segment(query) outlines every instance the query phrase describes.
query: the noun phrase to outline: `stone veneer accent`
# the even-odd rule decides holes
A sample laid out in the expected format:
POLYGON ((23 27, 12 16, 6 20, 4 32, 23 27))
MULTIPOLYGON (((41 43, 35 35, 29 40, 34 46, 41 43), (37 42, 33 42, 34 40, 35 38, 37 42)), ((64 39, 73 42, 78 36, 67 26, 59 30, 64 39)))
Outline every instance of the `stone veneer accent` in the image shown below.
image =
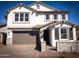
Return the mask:
POLYGON ((79 41, 65 41, 67 42, 63 41, 58 41, 57 44, 57 51, 60 52, 79 52, 79 41))

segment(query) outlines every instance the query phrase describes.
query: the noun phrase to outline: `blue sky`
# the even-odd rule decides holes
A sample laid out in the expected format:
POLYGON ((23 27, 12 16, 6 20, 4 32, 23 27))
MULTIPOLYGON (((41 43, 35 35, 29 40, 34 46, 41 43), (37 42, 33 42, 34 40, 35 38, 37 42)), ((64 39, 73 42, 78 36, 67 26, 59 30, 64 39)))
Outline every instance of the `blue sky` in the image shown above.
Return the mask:
MULTIPOLYGON (((61 10, 70 11, 69 16, 69 21, 75 24, 78 24, 79 26, 79 1, 42 1, 47 4, 48 4, 48 5, 56 8, 61 10)), ((23 4, 29 5, 35 1, 0 1, 0 23, 6 23, 6 21, 4 17, 4 16, 6 13, 6 11, 14 6, 15 6, 20 3, 25 3, 23 4)))

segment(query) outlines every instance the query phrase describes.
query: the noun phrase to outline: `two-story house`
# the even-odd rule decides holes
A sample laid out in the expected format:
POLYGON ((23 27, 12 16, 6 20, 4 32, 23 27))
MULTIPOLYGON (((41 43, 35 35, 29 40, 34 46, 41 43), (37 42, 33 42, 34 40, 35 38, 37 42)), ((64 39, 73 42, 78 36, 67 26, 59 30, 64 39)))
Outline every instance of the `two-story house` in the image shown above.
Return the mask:
POLYGON ((8 10, 6 16, 7 14, 7 37, 6 44, 9 45, 23 45, 32 44, 36 45, 37 48, 41 48, 42 52, 43 51, 45 50, 45 46, 48 45, 52 45, 50 46, 56 47, 58 41, 73 41, 73 43, 76 39, 76 28, 77 26, 67 21, 69 20, 68 17, 69 11, 63 11, 47 5, 42 2, 34 2, 34 3, 28 6, 24 4, 21 3, 15 6, 8 10))

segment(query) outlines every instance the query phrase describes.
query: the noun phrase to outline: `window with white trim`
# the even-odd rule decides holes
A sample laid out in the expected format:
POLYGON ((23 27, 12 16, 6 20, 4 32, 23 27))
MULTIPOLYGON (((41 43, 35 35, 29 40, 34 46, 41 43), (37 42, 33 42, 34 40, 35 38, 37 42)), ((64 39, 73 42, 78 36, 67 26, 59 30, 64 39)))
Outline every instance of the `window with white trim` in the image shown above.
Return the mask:
POLYGON ((46 16, 46 20, 50 20, 48 19, 50 18, 48 14, 46 16))
POLYGON ((25 13, 25 21, 29 21, 28 20, 29 15, 25 13))
POLYGON ((20 21, 23 21, 24 17, 23 18, 24 14, 22 13, 20 13, 20 21))
POLYGON ((20 22, 24 21, 28 21, 29 17, 29 14, 27 13, 15 13, 15 21, 22 21, 20 22))
POLYGON ((19 21, 19 13, 16 13, 15 16, 15 21, 19 21))
POLYGON ((67 37, 67 29, 65 28, 61 28, 61 39, 66 39, 67 37))
POLYGON ((62 19, 66 19, 66 15, 64 14, 62 14, 62 19))
POLYGON ((57 20, 58 15, 56 14, 54 14, 54 19, 57 20))

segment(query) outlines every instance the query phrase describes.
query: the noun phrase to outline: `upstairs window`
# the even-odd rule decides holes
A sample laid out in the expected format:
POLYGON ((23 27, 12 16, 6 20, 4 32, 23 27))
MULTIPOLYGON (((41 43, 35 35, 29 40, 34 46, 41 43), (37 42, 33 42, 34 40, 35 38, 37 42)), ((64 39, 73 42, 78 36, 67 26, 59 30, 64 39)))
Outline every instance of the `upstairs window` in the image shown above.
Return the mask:
POLYGON ((49 18, 49 15, 46 15, 46 20, 50 19, 49 18))
POLYGON ((19 14, 17 12, 15 15, 15 21, 18 21, 19 19, 19 14))
POLYGON ((54 15, 54 19, 57 19, 57 15, 55 13, 54 15))
POLYGON ((28 20, 29 15, 27 14, 25 14, 25 21, 29 21, 28 20))
POLYGON ((64 13, 63 15, 62 13, 62 19, 65 19, 66 18, 64 13))
POLYGON ((15 13, 15 21, 28 21, 29 17, 29 14, 23 13, 15 13))
POLYGON ((20 13, 20 21, 23 21, 23 13, 20 13))
POLYGON ((66 39, 67 37, 67 29, 65 28, 61 28, 61 37, 62 39, 66 39))

